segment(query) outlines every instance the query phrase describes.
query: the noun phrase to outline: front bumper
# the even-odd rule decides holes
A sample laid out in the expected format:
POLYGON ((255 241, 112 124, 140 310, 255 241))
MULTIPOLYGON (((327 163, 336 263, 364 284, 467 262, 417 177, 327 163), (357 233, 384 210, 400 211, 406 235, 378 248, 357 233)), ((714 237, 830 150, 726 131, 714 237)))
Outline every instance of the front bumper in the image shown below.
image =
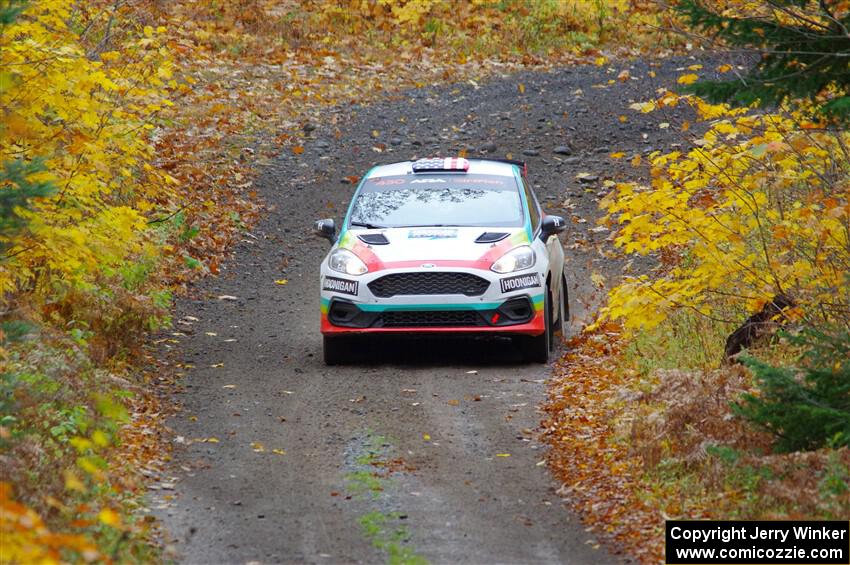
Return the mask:
POLYGON ((459 294, 403 294, 386 298, 375 296, 370 289, 370 283, 388 274, 417 272, 408 270, 371 273, 351 284, 330 273, 322 272, 321 332, 326 335, 378 333, 504 334, 539 335, 545 331, 545 317, 543 311, 543 283, 533 287, 504 291, 500 279, 508 277, 475 269, 452 269, 456 273, 470 273, 490 281, 486 291, 476 297, 459 294))

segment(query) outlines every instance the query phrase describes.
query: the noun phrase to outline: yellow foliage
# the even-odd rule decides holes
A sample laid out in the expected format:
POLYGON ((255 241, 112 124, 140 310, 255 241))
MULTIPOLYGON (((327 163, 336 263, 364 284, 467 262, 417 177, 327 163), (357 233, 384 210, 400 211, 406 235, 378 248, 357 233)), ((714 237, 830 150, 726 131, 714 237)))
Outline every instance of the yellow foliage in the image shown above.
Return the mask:
POLYGON ((687 98, 703 119, 713 120, 708 130, 690 151, 653 155, 650 185, 620 184, 603 203, 611 219, 621 224, 615 242, 627 253, 658 256, 662 262, 662 275, 631 277, 612 290, 602 318, 622 319, 629 329, 657 326, 674 309, 685 308, 719 319, 740 319, 740 310, 754 311, 779 294, 795 299, 810 323, 850 320, 850 165, 847 152, 850 133, 826 130, 806 119, 806 108, 773 113, 748 113, 687 98))
POLYGON ((27 563, 45 565, 66 562, 68 552, 72 552, 89 562, 102 558, 94 544, 81 535, 65 534, 58 534, 50 531, 36 512, 11 499, 11 486, 7 483, 0 483, 0 549, 0 563, 27 563))
POLYGON ((112 15, 107 10, 89 14, 84 5, 60 0, 42 0, 28 4, 22 15, 0 33, 0 68, 5 69, 0 94, 2 121, 0 128, 0 161, 43 159, 48 170, 37 179, 49 181, 57 188, 53 196, 36 201, 33 209, 19 214, 28 221, 28 231, 12 240, 0 240, 7 252, 0 266, 0 294, 6 295, 22 288, 50 288, 58 282, 71 286, 85 286, 104 268, 122 263, 142 249, 146 222, 140 210, 152 208, 147 201, 161 195, 165 185, 152 167, 144 167, 153 156, 148 131, 157 112, 167 105, 164 81, 171 77, 171 63, 161 41, 162 31, 150 27, 125 33, 108 51, 102 42, 92 46, 82 35, 112 15))
POLYGON ((621 45, 658 44, 656 40, 646 40, 660 28, 663 17, 662 11, 653 3, 630 0, 543 0, 532 2, 512 0, 497 3, 487 0, 474 0, 462 2, 449 2, 445 0, 320 0, 314 8, 327 27, 347 26, 350 33, 362 33, 369 29, 387 32, 393 42, 409 47, 425 39, 424 44, 431 45, 440 37, 441 51, 458 48, 463 56, 470 55, 477 57, 519 52, 528 55, 537 51, 578 50, 581 42, 599 42, 616 35, 621 45))

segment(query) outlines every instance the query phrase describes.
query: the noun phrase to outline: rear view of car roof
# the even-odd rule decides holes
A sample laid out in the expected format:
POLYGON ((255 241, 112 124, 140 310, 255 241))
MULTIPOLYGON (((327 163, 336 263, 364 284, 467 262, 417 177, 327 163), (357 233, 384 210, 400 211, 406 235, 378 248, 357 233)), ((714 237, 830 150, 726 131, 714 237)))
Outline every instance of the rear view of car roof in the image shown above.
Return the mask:
MULTIPOLYGON (((514 176, 514 168, 515 164, 509 162, 480 159, 468 159, 469 163, 469 168, 465 173, 461 172, 456 174, 486 174, 491 175, 514 176)), ((396 176, 409 174, 413 174, 412 166, 414 161, 405 161, 403 162, 377 166, 371 170, 367 178, 375 178, 389 176, 396 176)), ((435 172, 426 174, 443 174, 435 171, 435 172)))

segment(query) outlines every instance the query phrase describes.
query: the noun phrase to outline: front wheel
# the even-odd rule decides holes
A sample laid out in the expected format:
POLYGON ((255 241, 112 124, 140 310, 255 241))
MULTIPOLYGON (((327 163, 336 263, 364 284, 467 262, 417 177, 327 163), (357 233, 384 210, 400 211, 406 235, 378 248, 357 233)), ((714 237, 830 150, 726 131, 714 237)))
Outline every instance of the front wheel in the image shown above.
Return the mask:
POLYGON ((552 301, 550 289, 547 287, 544 299, 544 307, 545 331, 541 334, 537 336, 521 336, 520 344, 523 355, 527 361, 535 363, 548 363, 552 352, 554 348, 554 336, 552 320, 552 301))
POLYGON ((351 346, 349 338, 340 336, 329 336, 325 335, 323 338, 323 358, 326 365, 330 366, 342 364, 348 361, 351 353, 351 346))

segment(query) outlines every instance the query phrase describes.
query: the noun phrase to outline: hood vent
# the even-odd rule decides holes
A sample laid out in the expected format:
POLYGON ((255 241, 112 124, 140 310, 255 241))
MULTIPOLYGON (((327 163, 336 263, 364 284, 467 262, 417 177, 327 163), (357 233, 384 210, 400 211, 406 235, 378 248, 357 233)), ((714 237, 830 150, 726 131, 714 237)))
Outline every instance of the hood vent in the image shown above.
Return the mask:
POLYGON ((369 233, 367 234, 359 234, 358 238, 365 243, 371 245, 385 245, 389 244, 389 240, 381 233, 369 233))
POLYGON ((477 243, 494 243, 499 241, 509 236, 509 233, 499 232, 484 232, 474 241, 477 243))

